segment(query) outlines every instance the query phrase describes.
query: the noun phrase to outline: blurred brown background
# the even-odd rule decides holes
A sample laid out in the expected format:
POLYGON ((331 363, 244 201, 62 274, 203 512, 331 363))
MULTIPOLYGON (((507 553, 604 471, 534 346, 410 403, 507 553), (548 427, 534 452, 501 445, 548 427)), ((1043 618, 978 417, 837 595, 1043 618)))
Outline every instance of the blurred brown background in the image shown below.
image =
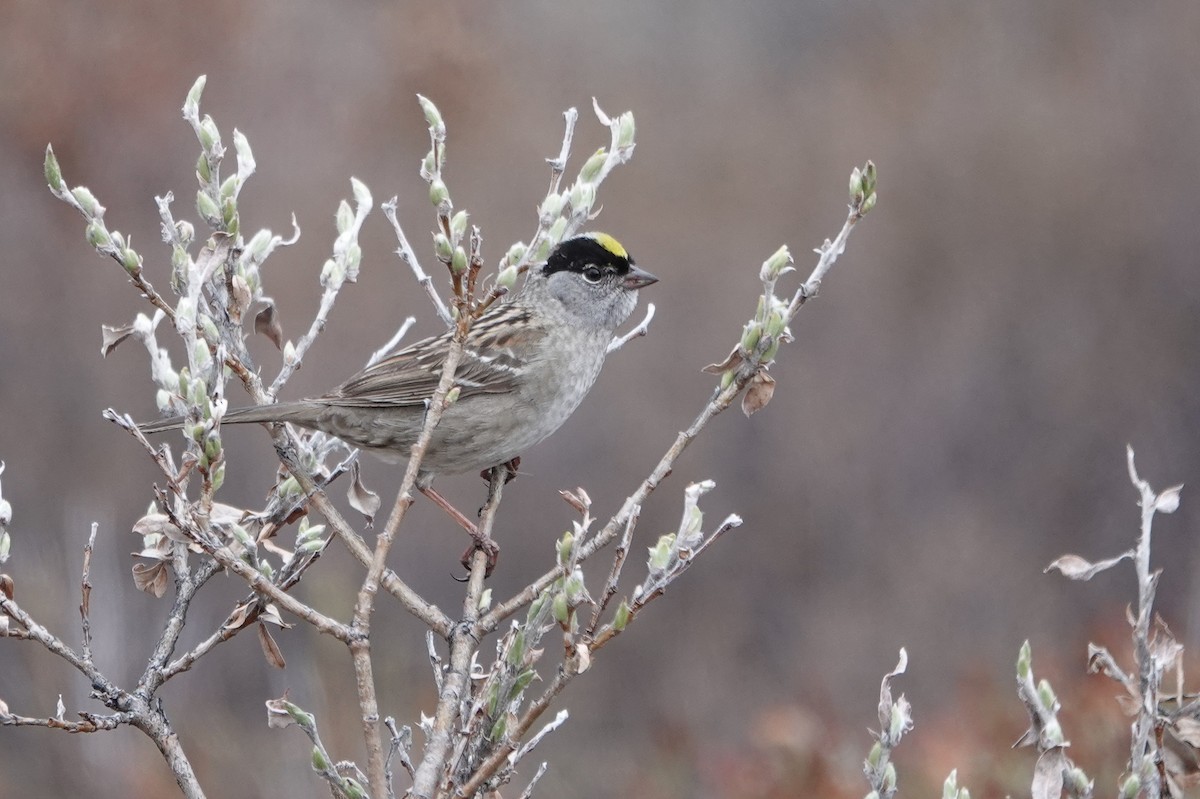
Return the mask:
MULTIPOLYGON (((746 519, 564 697, 573 717, 540 751, 552 764, 539 796, 768 796, 777 750, 820 750, 853 794, 882 675, 908 646, 911 671, 897 683, 914 700, 918 743, 900 754, 901 782, 960 766, 960 780, 975 789, 990 757, 1027 781, 1032 758, 1006 749, 1024 728, 1011 685, 1012 663, 1024 637, 1071 710, 1089 635, 1134 597, 1132 575, 1120 570, 1080 585, 1041 572, 1062 551, 1105 558, 1131 543, 1138 518, 1123 459, 1129 441, 1154 485, 1198 482, 1196 340, 1200 327, 1196 180, 1200 170, 1200 3, 872 2, 442 4, 422 10, 387 2, 120 3, 8 0, 0 8, 0 433, 4 496, 15 506, 13 561, 19 600, 69 641, 76 642, 79 554, 91 521, 100 522, 93 603, 99 662, 115 681, 134 680, 169 604, 136 592, 129 578, 130 526, 151 499, 152 464, 99 413, 110 405, 145 418, 155 411, 144 351, 128 344, 101 361, 99 328, 146 310, 114 265, 89 251, 80 218, 44 190, 42 151, 52 141, 68 181, 94 189, 113 228, 132 234, 155 283, 165 286, 167 252, 159 244, 153 195, 175 190, 177 217, 191 217, 197 144, 177 111, 197 74, 209 75, 201 110, 249 135, 260 168, 242 195, 243 228, 287 231, 293 210, 305 235, 264 270, 293 338, 316 310, 318 270, 333 241, 333 211, 356 175, 382 200, 398 193, 402 221, 423 253, 431 215, 416 168, 428 144, 415 93, 435 99, 449 124, 449 186, 483 231, 489 263, 531 232, 567 106, 581 108, 576 155, 608 141, 589 111, 593 95, 610 114, 632 108, 638 121, 637 155, 603 187, 601 220, 663 282, 646 293, 660 309, 651 334, 615 356, 593 394, 562 432, 529 454, 506 501, 497 597, 540 573, 571 515, 554 491, 583 484, 606 516, 700 408, 714 383, 699 367, 725 355, 753 307, 760 261, 787 241, 807 275, 809 250, 841 224, 849 168, 871 157, 880 167, 880 198, 772 371, 780 383, 773 404, 751 421, 729 413, 690 452, 644 513, 639 546, 676 523, 684 481, 716 479, 704 506, 715 520, 734 510, 746 519), (978 726, 996 716, 990 753, 947 752, 928 743, 978 726)), ((284 691, 316 714, 337 757, 360 756, 349 660, 339 646, 298 629, 278 636, 289 668, 271 671, 251 634, 234 639, 164 692, 178 730, 212 796, 320 796, 299 732, 266 730, 262 701, 284 691)), ((169 796, 173 785, 148 740, 130 730, 81 738, 48 731, 0 729, 0 795, 169 796)), ((354 371, 409 313, 430 333, 437 326, 377 211, 365 225, 363 278, 345 292, 288 396, 318 392, 354 371)), ((69 711, 96 709, 79 677, 32 644, 0 640, 0 697, 21 714, 50 715, 60 692, 69 711)), ((1155 559, 1165 565, 1160 607, 1186 645, 1200 633, 1196 503, 1186 489, 1180 513, 1159 523, 1155 559)), ((409 721, 433 704, 420 627, 385 601, 378 642, 384 710, 409 721)), ((423 505, 394 552, 396 568, 444 606, 454 603, 461 536, 423 505)), ((245 429, 232 442, 227 501, 254 505, 270 482, 273 456, 264 433, 245 429)), ((307 599, 346 616, 359 570, 335 556, 304 587, 307 599)), ((244 590, 221 578, 191 618, 192 642, 207 634, 244 590)), ((401 470, 368 461, 367 481, 388 498, 401 470)), ((475 477, 442 486, 467 508, 483 499, 475 477)), ((279 357, 257 339, 257 356, 271 375, 279 357)))

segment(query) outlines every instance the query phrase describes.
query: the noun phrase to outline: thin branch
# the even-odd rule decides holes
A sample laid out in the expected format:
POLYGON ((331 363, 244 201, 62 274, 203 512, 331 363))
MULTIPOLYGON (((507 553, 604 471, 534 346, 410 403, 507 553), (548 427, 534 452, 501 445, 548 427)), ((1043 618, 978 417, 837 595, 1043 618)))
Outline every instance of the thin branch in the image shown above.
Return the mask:
POLYGON ((91 561, 98 530, 98 523, 93 521, 88 541, 84 548, 81 582, 81 600, 79 608, 81 617, 82 647, 82 659, 87 662, 92 662, 90 612, 90 598, 92 586, 90 579, 91 561))
POLYGON ((382 209, 387 219, 391 222, 398 241, 397 253, 409 266, 417 280, 428 296, 440 320, 449 327, 453 324, 453 320, 445 303, 438 294, 431 277, 425 273, 398 220, 396 212, 397 197, 393 197, 390 201, 383 204, 382 209))
POLYGON ((636 507, 632 511, 625 524, 625 531, 615 550, 611 570, 600 600, 596 605, 591 619, 584 633, 584 640, 590 640, 598 627, 601 616, 613 597, 617 592, 617 586, 628 550, 631 544, 634 529, 636 525, 642 508, 636 507))
POLYGON ((649 303, 644 317, 638 325, 623 335, 614 337, 607 346, 606 353, 611 353, 619 349, 634 338, 641 337, 647 335, 650 323, 654 316, 656 309, 654 303, 649 303))

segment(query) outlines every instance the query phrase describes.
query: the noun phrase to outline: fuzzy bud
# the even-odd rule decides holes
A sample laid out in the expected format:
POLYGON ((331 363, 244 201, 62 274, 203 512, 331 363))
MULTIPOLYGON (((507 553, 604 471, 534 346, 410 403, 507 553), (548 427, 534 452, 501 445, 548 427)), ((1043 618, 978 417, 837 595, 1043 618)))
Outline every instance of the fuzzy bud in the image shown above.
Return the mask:
POLYGON ((459 246, 454 248, 450 266, 452 274, 457 276, 465 273, 468 266, 468 262, 466 253, 463 247, 459 246))
POLYGON ((206 115, 200 124, 198 131, 198 139, 205 151, 210 152, 220 147, 220 134, 215 122, 211 116, 206 115))
POLYGON ((569 561, 574 545, 575 539, 572 532, 566 531, 557 544, 557 557, 559 565, 564 565, 569 561))
POLYGON ((557 193, 547 195, 543 201, 539 209, 539 218, 543 224, 549 224, 551 220, 561 215, 562 210, 564 203, 563 197, 557 193))
POLYGON ((793 260, 787 245, 783 245, 763 263, 760 273, 760 279, 764 282, 778 278, 782 274, 790 269, 793 260))
POLYGON ((518 275, 518 271, 515 266, 509 265, 500 270, 496 278, 496 286, 506 289, 510 289, 515 285, 518 275))
POLYGON ((50 145, 47 145, 44 161, 44 175, 48 185, 54 193, 60 193, 64 188, 64 184, 60 167, 50 145))
POLYGON ((440 207, 444 203, 449 203, 449 198, 448 189, 445 183, 439 178, 434 178, 430 183, 429 198, 432 205, 436 208, 440 207))
POLYGON ((427 123, 432 134, 437 140, 443 140, 446 135, 446 127, 443 119, 435 104, 427 98, 418 94, 418 100, 426 119, 427 123))
POLYGON ((86 237, 89 244, 98 250, 104 250, 112 246, 112 240, 110 235, 102 223, 95 219, 88 224, 86 231, 86 237))
POLYGON ((197 191, 196 207, 198 212, 205 222, 211 225, 216 226, 221 221, 221 212, 215 200, 211 197, 203 190, 197 191))
POLYGON ((443 263, 449 263, 453 255, 453 248, 448 237, 442 233, 436 233, 434 236, 434 248, 436 257, 443 263))
POLYGON ((87 187, 79 186, 72 190, 72 195, 85 215, 90 218, 99 218, 103 216, 105 209, 87 187))
POLYGON ((635 137, 635 123, 633 115, 630 110, 620 114, 618 128, 617 144, 619 148, 625 148, 633 145, 635 137))
POLYGON ((465 234, 469 217, 468 213, 465 210, 457 212, 451 219, 450 224, 451 236, 453 242, 460 242, 465 234))
POLYGON ((579 173, 579 181, 587 183, 591 183, 596 181, 608 157, 605 148, 600 148, 585 162, 579 173))

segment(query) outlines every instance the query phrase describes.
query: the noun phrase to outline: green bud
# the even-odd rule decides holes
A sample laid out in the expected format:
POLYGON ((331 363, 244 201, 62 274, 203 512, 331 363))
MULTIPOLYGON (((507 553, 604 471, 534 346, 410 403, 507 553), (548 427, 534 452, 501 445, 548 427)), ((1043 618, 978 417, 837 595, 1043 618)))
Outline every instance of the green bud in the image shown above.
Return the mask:
POLYGON ((191 400, 192 404, 198 407, 202 407, 208 410, 207 393, 206 381, 201 377, 194 377, 192 381, 191 390, 191 400))
POLYGON ((878 791, 873 790, 867 794, 863 799, 880 799, 880 795, 878 791))
POLYGON ((960 789, 958 793, 957 799, 970 799, 970 791, 965 787, 960 789))
POLYGON ((851 199, 851 203, 856 205, 855 198, 864 194, 863 190, 862 171, 856 166, 852 171, 849 181, 849 195, 851 199))
POLYGON ((654 571, 661 571, 666 568, 670 560, 671 550, 675 538, 674 534, 667 534, 660 537, 654 547, 650 548, 649 566, 654 571))
POLYGON ((897 776, 894 763, 888 762, 884 768, 883 777, 883 786, 885 791, 890 793, 895 790, 897 782, 897 776))
POLYGON ((209 184, 212 180, 212 176, 210 164, 206 155, 202 153, 199 157, 196 166, 196 172, 199 182, 203 185, 209 184))
POLYGON ((461 388, 458 386, 453 386, 447 393, 445 397, 445 405, 451 405, 457 401, 461 393, 461 388))
MULTIPOLYGON (((534 255, 533 261, 536 263, 544 262, 548 256, 551 246, 551 241, 548 237, 542 239, 539 243, 534 255)), ((565 221, 562 227, 565 231, 565 221)))
POLYGON ((455 247, 450 266, 452 274, 457 275, 465 274, 468 265, 466 252, 461 246, 455 247))
POLYGON ((331 769, 331 765, 322 753, 319 747, 314 746, 312 752, 312 766, 315 771, 322 772, 327 771, 331 769))
POLYGON ((444 263, 449 263, 453 255, 453 248, 448 237, 442 233, 436 233, 434 236, 434 247, 437 258, 444 263))
POLYGON ((506 662, 509 666, 514 668, 520 665, 524 659, 526 646, 525 643, 525 631, 519 628, 515 633, 506 654, 506 662))
POLYGON ((1086 774, 1081 768, 1074 766, 1067 771, 1066 780, 1071 792, 1080 795, 1086 794, 1091 786, 1091 782, 1086 774))
POLYGON ((456 213, 451 219, 450 226, 452 241, 457 242, 461 241, 465 234, 469 217, 468 213, 464 210, 456 213))
POLYGON ((766 348, 759 360, 760 363, 768 363, 773 361, 779 349, 780 343, 779 339, 773 339, 766 348))
POLYGON ((607 151, 602 147, 597 150, 584 164, 579 173, 579 181, 589 183, 594 182, 599 175, 603 167, 607 160, 607 151))
POLYGON ((64 185, 60 167, 54 154, 51 146, 47 145, 44 161, 44 175, 48 185, 51 190, 56 193, 63 191, 64 185))
POLYGON ((760 271, 760 280, 766 281, 775 279, 788 270, 793 262, 793 260, 787 245, 783 245, 764 262, 760 271))
POLYGON ((198 135, 198 139, 204 150, 210 152, 220 146, 220 134, 215 122, 210 115, 205 115, 199 126, 198 135))
POLYGON ((568 531, 559 539, 557 546, 557 556, 559 565, 564 565, 569 562, 574 545, 575 539, 572 532, 568 531))
POLYGON ((218 460, 222 450, 220 438, 216 435, 210 435, 205 440, 204 447, 206 455, 211 463, 218 460))
POLYGON ((531 623, 537 618, 544 606, 548 596, 544 593, 540 593, 531 604, 527 612, 526 622, 531 623))
POLYGON ((219 490, 223 484, 225 473, 225 463, 223 460, 218 466, 211 478, 214 491, 219 490))
POLYGON ((507 265, 514 265, 520 262, 526 253, 527 247, 523 242, 518 242, 510 247, 503 262, 507 265))
POLYGON ((496 285, 506 289, 510 289, 515 285, 518 275, 518 271, 516 267, 512 265, 508 265, 501 269, 496 278, 496 285))
POLYGON ((1017 678, 1023 681, 1028 678, 1031 670, 1031 647, 1027 638, 1020 647, 1017 664, 1017 678))
POLYGON ((420 104, 431 132, 439 140, 444 139, 446 132, 445 124, 441 115, 435 104, 427 98, 418 94, 418 100, 420 104))
POLYGON ((499 685, 493 682, 489 687, 485 705, 487 716, 491 718, 495 718, 499 709, 500 700, 499 689, 499 685))
POLYGON ((105 209, 87 187, 79 186, 72 190, 72 195, 81 208, 85 215, 90 218, 99 218, 103 216, 105 209))
POLYGON ((343 233, 350 228, 354 221, 355 217, 353 210, 347 201, 343 199, 340 202, 335 215, 335 220, 336 228, 339 234, 343 233))
POLYGON ((1042 731, 1043 737, 1053 745, 1061 745, 1065 743, 1065 737, 1060 724, 1055 718, 1051 718, 1046 724, 1042 731))
POLYGON ((194 226, 189 222, 185 220, 180 220, 175 223, 175 229, 176 235, 182 245, 188 245, 194 238, 194 226))
POLYGON ((613 622, 613 628, 618 632, 623 631, 626 627, 630 618, 630 608, 626 600, 622 599, 615 612, 613 622))
POLYGON ((89 244, 98 250, 104 250, 109 248, 112 244, 111 236, 100 221, 94 219, 88 225, 86 231, 86 237, 89 244))
POLYGON ((1135 774, 1130 774, 1121 785, 1120 792, 1121 799, 1135 799, 1140 790, 1141 784, 1140 778, 1135 774))
POLYGON ((565 232, 567 225, 567 219, 560 217, 552 225, 549 232, 549 241, 557 242, 561 241, 565 232))
POLYGON ((202 423, 197 423, 192 426, 190 430, 190 436, 194 441, 199 442, 203 441, 207 431, 206 425, 202 423))
POLYGON ((233 228, 236 223, 237 217, 237 208, 236 199, 232 197, 228 197, 223 200, 221 208, 222 212, 222 220, 230 233, 236 233, 233 228))
POLYGON ((215 226, 220 222, 221 218, 220 210, 216 202, 203 190, 199 190, 197 194, 196 207, 198 212, 204 221, 209 224, 215 226))
POLYGON ((864 216, 875 207, 877 200, 877 194, 872 192, 866 196, 859 207, 859 215, 864 216))
POLYGON ((356 282, 362 258, 362 251, 361 246, 356 243, 351 243, 347 249, 345 255, 345 268, 347 279, 351 282, 356 282))
POLYGON ((298 496, 302 493, 301 487, 294 476, 289 476, 279 483, 278 493, 281 498, 286 498, 298 496))
POLYGON ((342 777, 342 789, 348 799, 368 799, 368 795, 361 784, 352 778, 346 777, 342 777))
POLYGON ((427 153, 422 162, 421 169, 421 175, 426 179, 430 179, 434 175, 436 163, 433 151, 427 153))
POLYGON ((430 187, 429 196, 431 204, 436 208, 449 201, 448 189, 445 183, 439 178, 434 178, 430 183, 430 187))
POLYGON ((339 265, 334 259, 330 258, 325 261, 322 267, 320 278, 320 282, 322 286, 326 286, 334 282, 340 282, 342 275, 342 271, 339 265))
POLYGON ((1045 708, 1053 710, 1057 703, 1057 699, 1051 685, 1048 680, 1043 679, 1039 681, 1037 688, 1039 698, 1045 708))
POLYGON ((782 333, 786 326, 786 319, 782 310, 777 308, 771 311, 767 318, 765 326, 765 334, 773 338, 777 338, 782 333))
POLYGON ((619 120, 617 142, 618 147, 622 148, 634 145, 635 133, 635 123, 633 115, 631 111, 626 111, 620 115, 619 120))
POLYGON ((513 699, 517 698, 529 685, 537 676, 537 672, 533 669, 527 669, 519 674, 510 693, 513 699))
POLYGON ((185 101, 184 112, 189 115, 194 115, 198 113, 198 107, 206 82, 206 76, 201 75, 194 83, 189 91, 185 101))
POLYGON ((555 594, 553 598, 553 618, 560 624, 566 624, 569 618, 569 613, 570 609, 566 594, 560 591, 555 594))
POLYGON ((129 274, 135 276, 141 272, 141 260, 137 253, 131 248, 125 248, 121 253, 122 265, 129 274))
POLYGON ((547 196, 543 201, 539 209, 539 219, 546 222, 561 215, 564 202, 563 198, 558 192, 547 196))
POLYGON ((722 374, 720 388, 723 391, 733 384, 735 376, 735 371, 732 369, 727 369, 722 374))
POLYGON ((222 184, 220 188, 220 195, 224 198, 231 198, 236 195, 239 184, 239 178, 235 175, 226 179, 222 184))
POLYGON ((190 373, 187 367, 182 367, 179 371, 177 377, 177 389, 180 396, 185 398, 189 395, 190 383, 190 373))
POLYGON ((868 765, 873 769, 878 767, 883 755, 883 748, 881 743, 876 741, 869 752, 867 760, 868 765))
POLYGON ((863 172, 863 182, 865 193, 870 194, 874 192, 877 184, 877 173, 876 166, 873 161, 868 160, 865 165, 863 172))
POLYGON ((489 733, 490 740, 500 740, 505 734, 507 727, 507 716, 502 715, 493 726, 489 733))

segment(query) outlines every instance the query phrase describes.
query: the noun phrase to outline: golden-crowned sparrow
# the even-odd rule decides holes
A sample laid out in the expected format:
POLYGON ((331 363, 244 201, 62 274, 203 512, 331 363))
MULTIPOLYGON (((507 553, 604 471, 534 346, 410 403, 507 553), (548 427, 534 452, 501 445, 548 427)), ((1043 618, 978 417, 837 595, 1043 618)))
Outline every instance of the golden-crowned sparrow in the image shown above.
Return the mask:
MULTIPOLYGON (((460 394, 446 409, 433 435, 420 469, 418 487, 441 504, 445 501, 429 489, 434 476, 491 468, 508 462, 558 429, 579 405, 597 379, 616 328, 626 321, 636 306, 638 290, 658 280, 638 266, 615 238, 596 232, 565 240, 552 250, 545 264, 532 268, 515 299, 494 306, 471 325, 454 382, 460 394)), ((326 432, 391 461, 406 461, 423 425, 426 407, 440 379, 451 336, 450 331, 416 343, 368 367, 325 395, 303 400, 228 410, 221 424, 287 422, 326 432)), ((150 433, 181 427, 182 420, 175 418, 141 424, 142 431, 150 433)))

